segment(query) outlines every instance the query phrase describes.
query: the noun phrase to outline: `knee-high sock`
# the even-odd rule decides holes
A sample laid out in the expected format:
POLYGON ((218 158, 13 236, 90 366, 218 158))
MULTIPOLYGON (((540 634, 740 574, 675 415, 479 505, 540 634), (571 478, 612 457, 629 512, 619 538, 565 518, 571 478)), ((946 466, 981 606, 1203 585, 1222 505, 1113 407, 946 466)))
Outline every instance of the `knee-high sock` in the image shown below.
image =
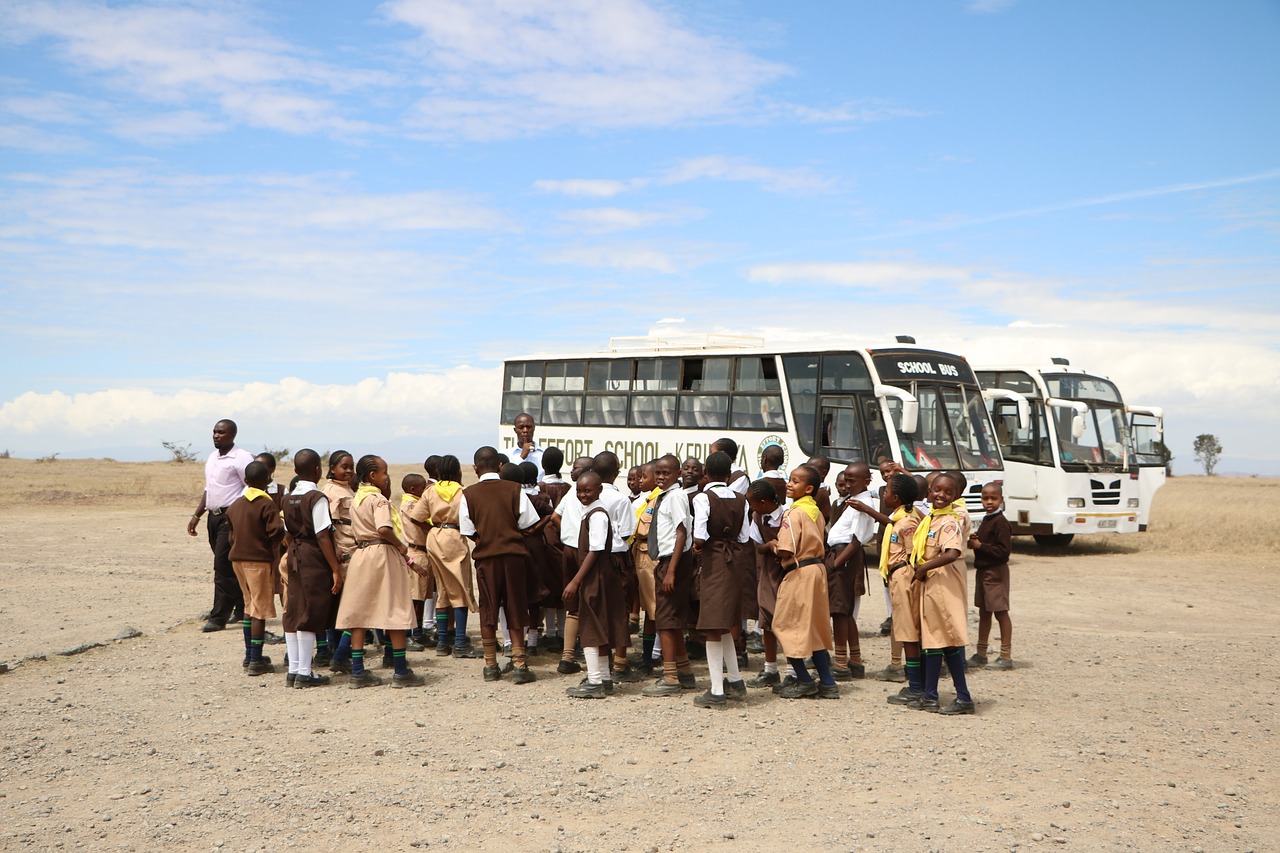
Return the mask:
POLYGON ((723 666, 726 653, 722 642, 718 640, 714 642, 708 642, 706 646, 706 653, 708 669, 711 683, 710 692, 714 695, 724 695, 724 681, 723 666))
POLYGON ((964 647, 950 647, 944 651, 944 659, 951 676, 957 700, 967 702, 972 700, 967 687, 965 668, 964 647))
POLYGON ((458 607, 453 609, 454 621, 454 642, 455 646, 464 646, 468 642, 467 631, 467 625, 468 609, 465 607, 458 607))
POLYGON ((247 618, 241 621, 242 626, 245 648, 246 659, 251 659, 252 647, 252 637, 251 620, 247 618))
POLYGON ((298 633, 285 632, 285 637, 288 662, 288 672, 295 675, 298 671, 299 652, 298 654, 298 633))
POLYGON ((741 675, 734 640, 731 634, 724 634, 721 638, 721 643, 723 651, 723 658, 727 674, 725 680, 734 682, 741 681, 741 675))
POLYGON ((332 656, 333 660, 340 660, 351 656, 351 631, 343 631, 339 636, 332 656))
POLYGON ((808 683, 813 681, 812 677, 805 666, 803 658, 794 658, 788 657, 787 659, 798 681, 808 683))
POLYGON ((929 649, 923 651, 924 675, 924 698, 930 700, 938 700, 938 684, 943 663, 943 651, 939 649, 929 649))
POLYGON ((887 616, 892 617, 892 607, 889 589, 887 585, 886 585, 883 590, 887 616))
POLYGON ((661 634, 660 632, 656 635, 652 651, 652 656, 654 660, 658 660, 662 658, 662 645, 661 634))
POLYGON ((584 655, 586 663, 587 678, 589 683, 594 684, 601 684, 604 679, 602 672, 601 657, 598 647, 584 647, 584 655))
MULTIPOLYGON (((297 674, 305 676, 312 674, 312 665, 316 644, 316 634, 312 632, 298 631, 297 636, 297 674)), ((291 653, 290 667, 293 668, 293 658, 291 653)))
POLYGON ((425 600, 424 605, 423 628, 435 621, 436 607, 436 599, 433 597, 425 600))
POLYGON ((825 649, 814 650, 812 656, 815 668, 818 673, 820 683, 824 685, 834 685, 835 682, 831 668, 831 660, 829 652, 825 649))
POLYGON ((564 632, 564 647, 562 653, 562 660, 567 661, 574 661, 575 647, 578 635, 578 618, 576 614, 568 614, 565 621, 564 632))
POLYGON ((499 608, 498 616, 497 635, 496 639, 503 645, 510 643, 510 637, 508 631, 505 608, 499 608))
POLYGON ((860 612, 861 600, 862 602, 862 596, 857 596, 855 599, 851 615, 852 620, 856 621, 860 612))
POLYGON ((905 674, 907 678, 908 688, 915 693, 923 693, 924 689, 924 678, 923 663, 920 657, 912 657, 908 655, 905 658, 905 674))

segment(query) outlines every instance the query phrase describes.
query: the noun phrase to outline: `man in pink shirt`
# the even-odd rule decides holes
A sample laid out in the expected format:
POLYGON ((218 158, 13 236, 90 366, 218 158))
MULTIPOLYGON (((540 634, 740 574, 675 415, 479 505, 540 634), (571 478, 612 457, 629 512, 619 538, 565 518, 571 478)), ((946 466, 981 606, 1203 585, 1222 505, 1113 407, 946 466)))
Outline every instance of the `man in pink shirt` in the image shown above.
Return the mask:
POLYGON ((254 458, 249 452, 234 445, 237 427, 233 420, 223 419, 214 424, 212 436, 215 450, 209 457, 205 467, 206 487, 187 526, 188 535, 196 536, 198 521, 205 512, 209 512, 207 527, 208 540, 214 555, 214 600, 208 619, 202 629, 205 633, 223 630, 229 620, 238 621, 243 618, 244 605, 243 596, 230 559, 230 530, 225 514, 226 508, 243 494, 245 486, 245 470, 254 458))

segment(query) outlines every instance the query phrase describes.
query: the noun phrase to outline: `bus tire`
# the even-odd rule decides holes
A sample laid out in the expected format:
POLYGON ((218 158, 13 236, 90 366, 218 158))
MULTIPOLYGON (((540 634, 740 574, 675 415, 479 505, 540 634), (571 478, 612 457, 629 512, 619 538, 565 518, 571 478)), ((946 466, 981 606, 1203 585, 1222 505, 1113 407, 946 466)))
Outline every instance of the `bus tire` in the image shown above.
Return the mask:
POLYGON ((1074 534, 1036 534, 1033 538, 1039 547, 1044 550, 1062 550, 1066 549, 1074 538, 1074 534))

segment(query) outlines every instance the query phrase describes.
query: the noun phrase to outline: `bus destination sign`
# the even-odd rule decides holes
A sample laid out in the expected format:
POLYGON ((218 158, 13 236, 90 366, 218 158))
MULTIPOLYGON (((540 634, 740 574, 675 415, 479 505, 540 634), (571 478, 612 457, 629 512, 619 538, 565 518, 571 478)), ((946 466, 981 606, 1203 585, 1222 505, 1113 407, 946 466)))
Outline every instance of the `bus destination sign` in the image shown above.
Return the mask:
POLYGON ((931 381, 957 381, 968 384, 977 384, 971 368, 965 360, 941 353, 924 350, 874 350, 871 354, 881 381, 890 382, 931 381))

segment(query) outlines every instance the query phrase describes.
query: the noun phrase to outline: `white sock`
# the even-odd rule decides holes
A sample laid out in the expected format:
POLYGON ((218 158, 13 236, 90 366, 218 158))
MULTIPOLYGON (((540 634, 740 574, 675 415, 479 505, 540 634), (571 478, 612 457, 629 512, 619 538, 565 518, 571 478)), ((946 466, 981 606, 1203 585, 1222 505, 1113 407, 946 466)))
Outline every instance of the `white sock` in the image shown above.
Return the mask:
POLYGON ((311 632, 298 631, 298 665, 297 674, 306 676, 312 674, 312 664, 316 643, 316 634, 311 632))
POLYGON ((859 614, 862 597, 860 596, 856 596, 851 617, 854 622, 856 622, 859 614))
POLYGON ((764 666, 764 673, 778 673, 778 666, 776 661, 765 661, 764 666))
POLYGON ((662 656, 661 654, 662 650, 661 634, 659 632, 655 637, 655 641, 652 654, 652 660, 660 660, 662 656))
POLYGON ((423 611, 424 615, 423 622, 423 627, 432 625, 435 621, 436 610, 435 597, 425 599, 423 611))
POLYGON ((890 594, 887 586, 883 589, 884 595, 884 599, 886 607, 887 616, 892 617, 892 608, 890 594))
POLYGON ((741 680, 741 676, 738 663, 738 658, 733 636, 730 634, 725 634, 721 636, 722 653, 727 674, 726 680, 735 682, 741 680))
POLYGON ((501 651, 501 647, 510 643, 505 612, 505 608, 500 608, 498 614, 497 637, 499 641, 499 651, 501 651))
POLYGON ((288 672, 295 675, 298 671, 299 650, 298 652, 298 633, 285 632, 285 637, 288 661, 288 672))
POLYGON ((720 696, 724 695, 724 677, 723 670, 725 654, 723 644, 720 640, 713 642, 708 642, 706 646, 706 658, 711 684, 710 691, 712 695, 720 696))
POLYGON ((526 648, 532 647, 538 644, 540 637, 540 631, 536 628, 529 628, 526 632, 526 648))
POLYGON ((587 668, 587 677, 590 684, 598 684, 602 683, 603 679, 600 672, 600 656, 598 647, 584 647, 584 656, 587 668))

